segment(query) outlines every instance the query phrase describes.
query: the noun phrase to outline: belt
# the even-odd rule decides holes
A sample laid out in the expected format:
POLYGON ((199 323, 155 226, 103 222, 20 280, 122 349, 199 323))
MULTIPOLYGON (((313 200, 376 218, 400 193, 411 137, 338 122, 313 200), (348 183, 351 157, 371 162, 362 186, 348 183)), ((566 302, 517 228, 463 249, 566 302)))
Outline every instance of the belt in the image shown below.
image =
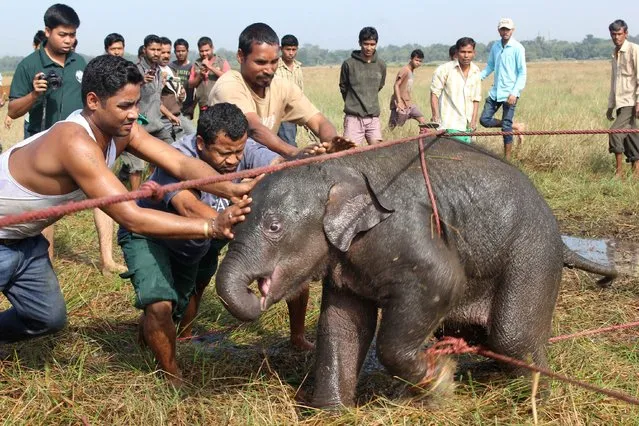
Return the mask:
POLYGON ((0 238, 0 245, 9 246, 17 243, 23 240, 19 239, 12 239, 0 238))

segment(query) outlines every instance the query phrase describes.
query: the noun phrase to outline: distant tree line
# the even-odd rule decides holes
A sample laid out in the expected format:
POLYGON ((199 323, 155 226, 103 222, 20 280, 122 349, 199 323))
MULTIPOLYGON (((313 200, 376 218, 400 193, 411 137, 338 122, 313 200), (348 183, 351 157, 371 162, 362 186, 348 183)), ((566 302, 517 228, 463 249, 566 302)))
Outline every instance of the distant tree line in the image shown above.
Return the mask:
MULTIPOLYGON (((528 61, 550 60, 580 60, 609 59, 613 46, 609 38, 597 38, 589 33, 581 42, 571 42, 559 40, 550 40, 540 36, 532 40, 520 41, 526 49, 526 56, 528 61)), ((408 44, 401 46, 389 45, 378 48, 378 55, 389 64, 400 64, 408 61, 411 52, 415 49, 421 49, 425 54, 424 63, 435 63, 447 61, 449 45, 439 43, 426 46, 415 44, 408 44)), ((328 50, 312 44, 304 44, 299 51, 298 58, 305 66, 338 65, 350 56, 352 49, 328 50)), ((0 58, 0 71, 13 71, 23 56, 5 56, 0 58)), ((476 61, 485 62, 493 42, 486 44, 478 43, 476 47, 476 61)), ((217 53, 227 59, 233 67, 237 68, 236 52, 225 49, 217 49, 217 53)), ((639 35, 627 37, 632 42, 639 43, 639 35)), ((197 49, 191 49, 191 59, 197 58, 197 49)), ((135 54, 127 53, 125 57, 135 61, 135 54)), ((87 60, 92 58, 86 55, 87 60)))
MULTIPOLYGON (((609 59, 613 48, 610 39, 597 38, 590 34, 579 42, 570 42, 559 40, 549 40, 539 36, 532 40, 521 41, 526 50, 527 61, 552 60, 578 60, 609 59)), ((448 61, 448 52, 450 45, 438 43, 426 46, 415 44, 408 44, 401 46, 389 45, 378 48, 378 55, 389 64, 400 64, 408 61, 411 52, 415 49, 421 49, 425 54, 424 63, 431 63, 448 61)), ((307 44, 301 47, 297 58, 306 66, 323 65, 337 65, 342 63, 344 59, 349 57, 352 50, 333 50, 323 49, 317 45, 307 44)), ((476 61, 485 62, 493 42, 488 44, 476 43, 476 61)), ((639 43, 639 35, 627 37, 631 42, 639 43)))

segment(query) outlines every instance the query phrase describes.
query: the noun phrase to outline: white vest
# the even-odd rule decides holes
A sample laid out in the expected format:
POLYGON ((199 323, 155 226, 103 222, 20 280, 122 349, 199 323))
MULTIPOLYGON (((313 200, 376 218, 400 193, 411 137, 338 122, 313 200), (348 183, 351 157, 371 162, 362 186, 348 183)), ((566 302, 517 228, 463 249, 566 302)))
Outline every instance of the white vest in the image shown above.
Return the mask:
MULTIPOLYGON (((67 194, 57 195, 44 195, 33 192, 19 184, 11 175, 9 169, 9 157, 14 150, 30 143, 50 130, 51 128, 35 135, 15 145, 0 156, 0 217, 22 213, 28 211, 38 210, 71 202, 85 199, 86 195, 79 189, 67 194)), ((13 239, 21 239, 37 235, 45 228, 60 218, 53 217, 32 222, 12 225, 0 229, 0 238, 13 239)), ((86 119, 80 114, 82 110, 76 110, 67 119, 58 123, 70 122, 80 124, 95 142, 95 137, 86 119)), ((116 158, 116 145, 112 138, 106 153, 106 163, 109 168, 113 166, 116 158)))

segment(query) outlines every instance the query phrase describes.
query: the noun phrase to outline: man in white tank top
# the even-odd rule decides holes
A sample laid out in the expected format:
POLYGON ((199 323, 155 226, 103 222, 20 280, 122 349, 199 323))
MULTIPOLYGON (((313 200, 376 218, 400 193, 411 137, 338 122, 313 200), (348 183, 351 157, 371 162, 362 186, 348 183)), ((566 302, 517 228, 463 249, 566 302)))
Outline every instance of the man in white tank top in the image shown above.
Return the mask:
MULTIPOLYGON (((151 136, 137 123, 140 88, 143 78, 134 64, 120 57, 104 55, 94 59, 87 65, 82 82, 83 109, 74 113, 66 120, 55 125, 45 133, 35 135, 0 155, 0 217, 57 205, 87 197, 92 198, 123 194, 128 191, 108 168, 122 151, 127 151, 159 167, 179 179, 195 179, 218 174, 215 170, 200 160, 183 155, 174 148, 151 136)), ((65 302, 47 253, 48 244, 41 234, 42 230, 58 218, 0 228, 0 289, 13 307, 0 313, 0 343, 17 341, 55 332, 63 328, 66 322, 65 302)), ((106 206, 103 211, 132 232, 162 238, 196 239, 230 237, 230 225, 242 220, 248 211, 249 200, 230 207, 234 222, 222 226, 214 217, 207 219, 186 218, 150 209, 141 208, 133 201, 106 206)), ((254 186, 254 182, 235 184, 228 182, 206 185, 201 190, 227 198, 245 195, 254 186)))

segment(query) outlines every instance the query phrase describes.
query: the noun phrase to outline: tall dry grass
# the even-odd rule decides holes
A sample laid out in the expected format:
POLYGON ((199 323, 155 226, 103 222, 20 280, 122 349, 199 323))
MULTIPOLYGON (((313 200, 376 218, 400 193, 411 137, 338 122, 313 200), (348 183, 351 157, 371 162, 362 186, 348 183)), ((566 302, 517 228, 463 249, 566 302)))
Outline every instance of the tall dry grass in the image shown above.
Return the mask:
MULTIPOLYGON (((532 424, 529 382, 487 372, 483 361, 461 356, 454 395, 438 400, 401 395, 399 384, 383 372, 369 371, 361 378, 359 407, 336 412, 306 410, 295 403, 295 392, 312 384, 313 355, 290 351, 286 342, 288 331, 286 308, 279 303, 254 324, 241 324, 231 317, 217 300, 212 289, 205 295, 197 330, 215 332, 205 343, 179 343, 177 357, 190 386, 180 392, 169 388, 155 373, 153 358, 135 343, 137 312, 132 306, 133 292, 130 284, 116 276, 103 277, 99 272, 96 236, 90 212, 63 218, 57 226, 55 266, 69 309, 69 327, 58 335, 0 347, 0 423, 7 424, 340 424, 532 424)), ((611 180, 612 164, 605 136, 529 137, 516 152, 515 164, 526 172, 548 200, 565 233, 602 237, 612 236, 630 241, 639 239, 637 183, 611 180)), ((606 128, 605 113, 609 66, 603 62, 529 64, 529 81, 515 116, 533 129, 606 128)), ((600 386, 616 388, 639 397, 639 330, 565 341, 548 347, 553 370, 600 386)), ((575 271, 565 271, 552 331, 555 335, 635 320, 639 311, 639 284, 632 278, 621 279, 609 290, 598 289, 593 276, 575 271)), ((541 424, 639 424, 638 408, 561 382, 550 382, 550 392, 538 410, 541 424)), ((310 99, 341 129, 342 104, 337 87, 339 68, 305 68, 305 82, 310 99)), ((415 99, 428 116, 428 86, 434 67, 424 67, 416 72, 415 99)), ((319 289, 314 285, 307 320, 311 339, 319 313, 319 289)), ((18 119, 11 131, 0 130, 0 138, 6 148, 20 139, 21 123, 18 119)), ((382 123, 388 120, 387 104, 396 69, 389 69, 387 84, 381 94, 383 107, 382 123)), ((393 133, 384 130, 386 139, 416 134, 415 122, 393 133)), ((502 149, 500 138, 483 138, 478 143, 498 152, 502 149)), ((4 119, 6 107, 0 111, 0 120, 4 119)), ((3 298, 0 309, 9 306, 3 298)))

